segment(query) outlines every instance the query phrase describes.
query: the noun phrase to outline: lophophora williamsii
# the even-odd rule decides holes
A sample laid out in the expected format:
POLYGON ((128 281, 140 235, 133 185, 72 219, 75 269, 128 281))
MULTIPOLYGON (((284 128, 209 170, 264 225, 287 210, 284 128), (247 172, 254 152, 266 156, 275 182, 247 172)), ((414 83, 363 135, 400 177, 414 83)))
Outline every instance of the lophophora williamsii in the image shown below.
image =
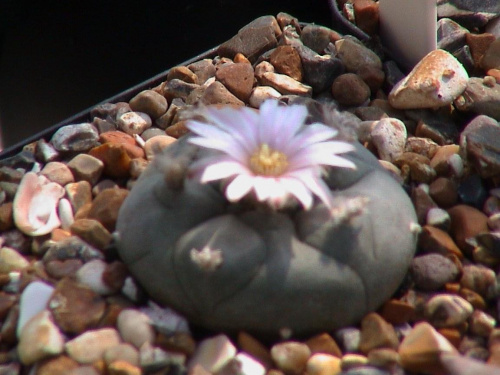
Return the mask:
POLYGON ((157 156, 137 182, 121 208, 117 224, 119 253, 135 277, 153 299, 182 313, 193 323, 209 329, 231 332, 242 330, 264 337, 275 337, 285 329, 295 335, 303 335, 338 328, 355 323, 367 313, 376 309, 395 292, 405 275, 415 250, 418 226, 412 202, 397 181, 381 167, 375 157, 355 140, 345 140, 350 129, 337 129, 312 120, 307 105, 295 104, 285 106, 271 100, 263 103, 260 109, 209 106, 200 109, 200 120, 191 120, 188 124, 191 133, 180 139, 157 156))

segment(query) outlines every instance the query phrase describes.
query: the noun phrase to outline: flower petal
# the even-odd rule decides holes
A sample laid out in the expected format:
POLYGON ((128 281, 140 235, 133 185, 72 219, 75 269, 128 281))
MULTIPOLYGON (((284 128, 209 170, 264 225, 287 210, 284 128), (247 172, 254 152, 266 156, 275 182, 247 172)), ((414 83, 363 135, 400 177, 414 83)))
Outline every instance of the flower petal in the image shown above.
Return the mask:
POLYGON ((253 187, 253 176, 243 174, 235 177, 229 184, 226 188, 225 194, 228 200, 232 202, 238 201, 251 191, 253 187))
POLYGON ((226 161, 212 164, 207 166, 203 171, 201 175, 201 182, 204 183, 208 182, 222 179, 230 177, 235 175, 242 174, 248 174, 248 170, 241 164, 235 161, 226 161))
POLYGON ((321 177, 315 175, 309 170, 303 170, 299 171, 296 171, 290 174, 295 177, 304 183, 304 185, 323 201, 328 207, 332 207, 332 200, 331 191, 321 177))
POLYGON ((310 190, 308 190, 304 184, 299 180, 295 178, 288 177, 284 177, 280 181, 284 188, 300 202, 306 210, 310 209, 313 202, 313 198, 310 190))

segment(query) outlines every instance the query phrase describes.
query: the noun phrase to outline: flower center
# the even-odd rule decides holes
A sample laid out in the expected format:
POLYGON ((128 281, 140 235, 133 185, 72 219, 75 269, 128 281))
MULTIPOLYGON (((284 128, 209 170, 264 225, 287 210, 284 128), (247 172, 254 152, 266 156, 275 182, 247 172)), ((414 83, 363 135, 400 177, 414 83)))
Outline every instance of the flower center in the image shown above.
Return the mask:
POLYGON ((264 143, 251 155, 250 160, 250 169, 255 173, 260 175, 271 176, 278 176, 282 174, 287 168, 288 164, 287 156, 282 152, 274 150, 264 143))

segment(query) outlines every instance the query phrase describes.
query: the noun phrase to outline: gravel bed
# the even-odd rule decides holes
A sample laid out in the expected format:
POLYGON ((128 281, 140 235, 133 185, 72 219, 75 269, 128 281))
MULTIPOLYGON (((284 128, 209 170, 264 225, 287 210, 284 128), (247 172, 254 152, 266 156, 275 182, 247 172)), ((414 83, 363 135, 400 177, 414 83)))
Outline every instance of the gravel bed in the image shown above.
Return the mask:
MULTIPOLYGON (((413 72, 402 72, 374 41, 365 42, 322 26, 301 23, 289 14, 262 17, 243 27, 235 37, 218 47, 215 56, 170 69, 161 84, 135 94, 128 102, 103 103, 90 110, 87 122, 63 126, 50 137, 26 145, 21 153, 0 161, 0 374, 237 374, 252 375, 309 374, 417 374, 421 373, 500 374, 500 331, 497 327, 499 298, 500 232, 500 64, 499 60, 500 30, 493 18, 477 12, 475 17, 440 18, 439 50, 425 58, 413 72), (406 279, 397 292, 376 311, 366 315, 358 325, 303 338, 284 331, 280 342, 266 342, 243 331, 235 335, 199 330, 169 308, 156 305, 130 275, 112 243, 118 210, 139 176, 156 154, 188 132, 185 123, 196 116, 200 105, 258 106, 270 97, 288 104, 299 102, 339 110, 351 123, 353 133, 410 195, 421 227, 417 250, 406 279), (30 215, 30 207, 46 207, 35 220, 30 215)), ((357 19, 365 32, 375 35, 377 28, 375 2, 359 1, 345 8, 351 20, 357 19)))

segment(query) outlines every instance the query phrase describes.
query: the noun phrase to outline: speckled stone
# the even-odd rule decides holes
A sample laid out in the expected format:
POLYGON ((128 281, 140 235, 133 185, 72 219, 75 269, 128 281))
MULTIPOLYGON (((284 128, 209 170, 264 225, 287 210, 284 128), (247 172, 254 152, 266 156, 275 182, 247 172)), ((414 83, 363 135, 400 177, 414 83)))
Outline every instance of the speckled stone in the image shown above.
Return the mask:
MULTIPOLYGON (((130 106, 133 111, 145 113, 149 115, 152 119, 156 119, 165 113, 168 107, 168 104, 166 98, 160 94, 152 90, 144 90, 139 93, 130 100, 129 103, 130 106)), ((189 69, 185 68, 186 69, 189 71, 189 69)))
POLYGON ((294 95, 305 96, 309 97, 312 96, 312 87, 301 83, 290 77, 286 75, 272 72, 266 72, 261 75, 259 79, 261 84, 273 87, 275 89, 279 92, 284 95, 294 95))
POLYGON ((422 290, 428 290, 430 291, 437 290, 444 286, 446 283, 455 281, 459 275, 460 271, 455 263, 447 257, 436 253, 431 253, 415 257, 412 262, 410 270, 413 279, 417 287, 422 290))
POLYGON ((460 326, 462 324, 470 317, 474 310, 473 306, 464 299, 459 296, 446 294, 437 294, 428 300, 425 306, 425 314, 429 322, 436 328, 447 328, 460 326))
POLYGON ((55 132, 50 141, 50 142, 57 151, 62 152, 83 152, 87 151, 96 145, 98 141, 99 135, 96 128, 91 123, 80 123, 82 124, 67 125, 60 128, 55 132))
POLYGON ((380 159, 392 162, 394 162, 403 154, 407 138, 407 131, 403 122, 394 118, 384 118, 377 122, 377 123, 371 132, 371 139, 377 150, 380 159))
POLYGON ((497 120, 500 120, 500 110, 499 106, 500 100, 500 86, 493 77, 489 76, 483 77, 471 77, 467 83, 465 90, 454 102, 455 107, 460 111, 471 112, 491 117, 497 120))
POLYGON ((284 46, 279 46, 271 53, 270 58, 270 62, 274 67, 278 73, 284 74, 289 76, 294 79, 300 82, 303 80, 303 72, 301 58, 299 54, 296 49, 291 46, 287 45, 282 45, 284 46))
POLYGON ((69 183, 74 183, 75 179, 72 172, 68 167, 69 166, 61 162, 54 161, 46 164, 40 172, 40 175, 46 176, 49 181, 55 182, 63 186, 69 183))
POLYGON ((121 130, 130 135, 140 134, 144 131, 152 126, 152 121, 151 117, 147 114, 142 112, 127 112, 118 117, 117 121, 117 125, 121 130))
MULTIPOLYGON (((244 102, 239 99, 234 95, 219 81, 215 81, 208 86, 200 99, 202 103, 209 105, 210 104, 226 104, 230 105, 243 106, 244 102)), ((167 134, 172 135, 168 133, 169 126, 167 129, 167 134)))
POLYGON ((92 202, 92 187, 88 181, 79 181, 79 182, 67 184, 65 187, 66 195, 72 206, 75 215, 83 206, 92 202))
POLYGON ((464 265, 460 285, 465 288, 467 288, 477 293, 486 299, 494 298, 497 294, 497 282, 495 272, 491 269, 482 265, 468 264, 470 265, 464 265))
POLYGON ((449 104, 460 95, 465 90, 469 78, 467 73, 463 67, 450 53, 443 50, 436 50, 431 52, 422 59, 404 79, 394 86, 389 95, 389 102, 393 107, 401 109, 424 108, 432 108, 441 107, 449 104))
POLYGON ((96 327, 98 323, 103 316, 105 311, 106 305, 105 301, 96 293, 89 288, 73 280, 66 278, 57 283, 54 293, 49 302, 49 307, 57 324, 64 332, 72 334, 79 334, 91 328, 96 327))
POLYGON ((91 364, 99 360, 103 359, 104 353, 110 348, 120 344, 120 338, 118 332, 112 328, 102 328, 104 329, 90 330, 75 337, 67 342, 64 347, 69 356, 80 364, 91 364))

